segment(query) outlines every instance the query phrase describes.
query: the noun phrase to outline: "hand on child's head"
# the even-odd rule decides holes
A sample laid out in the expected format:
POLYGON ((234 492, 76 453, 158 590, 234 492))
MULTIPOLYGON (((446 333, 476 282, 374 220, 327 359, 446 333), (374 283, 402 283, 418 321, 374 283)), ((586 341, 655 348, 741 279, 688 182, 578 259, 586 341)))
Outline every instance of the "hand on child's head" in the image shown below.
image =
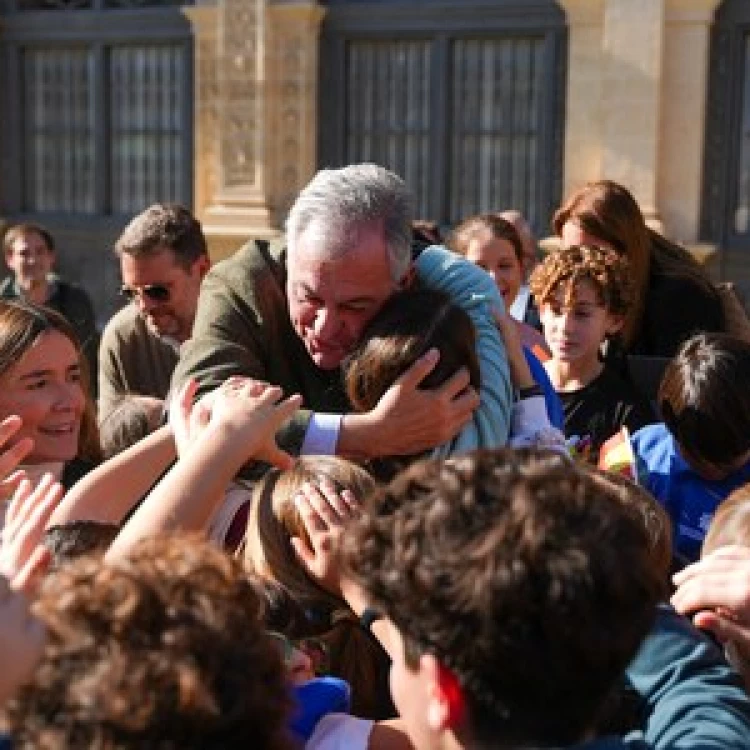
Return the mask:
POLYGON ((340 573, 337 557, 338 544, 345 525, 360 511, 361 503, 349 489, 339 491, 329 479, 323 479, 316 485, 307 481, 293 499, 310 543, 299 537, 292 538, 291 543, 298 557, 310 575, 322 586, 335 594, 340 595, 340 573))
POLYGON ((30 612, 28 602, 22 593, 13 591, 7 579, 0 575, 0 662, 2 666, 0 673, 0 706, 4 703, 31 674, 41 655, 46 638, 45 628, 30 612))

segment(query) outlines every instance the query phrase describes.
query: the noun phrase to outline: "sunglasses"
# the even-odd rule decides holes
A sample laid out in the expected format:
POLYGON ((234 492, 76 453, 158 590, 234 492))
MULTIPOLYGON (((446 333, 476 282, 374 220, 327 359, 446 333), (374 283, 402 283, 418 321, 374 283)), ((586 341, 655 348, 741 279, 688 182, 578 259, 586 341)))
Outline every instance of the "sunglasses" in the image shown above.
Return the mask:
POLYGON ((120 294, 131 302, 135 297, 142 296, 154 302, 160 303, 167 302, 170 298, 170 291, 168 287, 160 284, 155 284, 138 287, 121 286, 120 294))

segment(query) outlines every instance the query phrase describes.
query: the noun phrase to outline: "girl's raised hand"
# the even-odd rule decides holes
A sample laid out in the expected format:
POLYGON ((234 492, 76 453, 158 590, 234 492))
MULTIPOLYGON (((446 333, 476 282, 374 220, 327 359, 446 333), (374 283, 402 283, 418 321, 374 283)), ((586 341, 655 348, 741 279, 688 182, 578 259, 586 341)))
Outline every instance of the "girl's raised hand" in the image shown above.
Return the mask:
POLYGON ((54 510, 60 503, 64 495, 64 488, 49 474, 45 474, 35 487, 25 478, 21 480, 7 511, 5 523, 1 536, 0 553, 0 572, 17 585, 25 587, 31 583, 24 571, 28 570, 28 564, 41 545, 47 524, 54 510))
MULTIPOLYGON (((0 452, 0 501, 8 499, 15 491, 21 479, 25 476, 22 470, 18 470, 18 466, 33 448, 34 443, 31 438, 25 437, 6 450, 0 452)), ((22 424, 21 418, 15 415, 11 415, 0 421, 0 447, 5 446, 10 439, 17 433, 22 424)))
POLYGON ((232 377, 223 383, 213 394, 209 424, 212 428, 217 427, 238 444, 247 458, 266 462, 283 469, 289 468, 293 463, 292 457, 277 446, 275 436, 278 429, 300 407, 302 400, 298 394, 285 399, 281 388, 248 378, 232 377))

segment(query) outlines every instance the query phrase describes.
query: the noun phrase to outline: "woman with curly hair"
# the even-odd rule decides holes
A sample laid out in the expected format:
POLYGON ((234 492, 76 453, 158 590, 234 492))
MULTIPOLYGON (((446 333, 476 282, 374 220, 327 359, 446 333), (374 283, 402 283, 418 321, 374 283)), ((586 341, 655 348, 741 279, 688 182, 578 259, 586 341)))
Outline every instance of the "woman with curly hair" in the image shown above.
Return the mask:
POLYGON ((610 365, 603 360, 602 349, 605 342, 618 336, 623 328, 633 299, 627 260, 615 252, 588 246, 568 248, 548 255, 531 275, 530 288, 540 312, 540 318, 553 356, 544 365, 562 402, 565 415, 564 433, 568 439, 576 437, 588 447, 588 454, 595 463, 600 448, 604 441, 625 425, 632 431, 656 420, 648 401, 610 365))
POLYGON ((725 330, 726 323, 720 296, 703 270, 686 250, 648 227, 635 198, 624 186, 609 180, 601 180, 588 184, 573 194, 555 214, 551 227, 566 247, 587 244, 611 250, 629 260, 633 288, 632 302, 625 316, 621 332, 622 344, 628 353, 655 356, 672 357, 681 343, 697 332, 719 332, 725 330))

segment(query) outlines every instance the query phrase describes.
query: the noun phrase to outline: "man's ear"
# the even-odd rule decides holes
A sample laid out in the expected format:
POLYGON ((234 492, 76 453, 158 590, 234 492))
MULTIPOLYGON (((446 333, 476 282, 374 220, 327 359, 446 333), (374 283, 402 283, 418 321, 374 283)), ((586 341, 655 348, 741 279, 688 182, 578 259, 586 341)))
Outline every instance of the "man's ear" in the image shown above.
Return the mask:
POLYGON ((211 265, 210 259, 208 255, 203 255, 196 260, 196 267, 198 270, 201 279, 207 274, 210 269, 211 265))
POLYGON ((465 703, 462 689, 455 675, 432 655, 424 653, 420 658, 420 668, 428 680, 428 701, 427 722, 433 731, 455 730, 463 723, 465 714, 465 703))
POLYGON ((410 288, 413 284, 416 277, 416 272, 415 268, 412 263, 409 268, 402 278, 398 285, 399 290, 405 290, 410 288))
POLYGON ((608 312, 608 319, 606 329, 607 336, 613 336, 619 333, 623 328, 625 321, 625 317, 621 315, 615 315, 608 312))

